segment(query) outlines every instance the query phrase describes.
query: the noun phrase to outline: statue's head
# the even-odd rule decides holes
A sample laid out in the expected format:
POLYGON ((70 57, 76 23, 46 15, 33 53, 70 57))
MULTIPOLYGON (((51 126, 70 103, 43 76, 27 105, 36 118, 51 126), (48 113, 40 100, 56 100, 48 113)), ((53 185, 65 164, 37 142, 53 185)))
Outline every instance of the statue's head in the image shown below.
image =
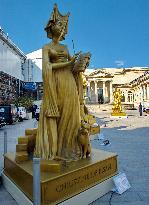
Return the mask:
POLYGON ((65 38, 65 34, 67 34, 68 27, 68 23, 69 13, 68 14, 63 16, 64 15, 61 15, 56 4, 55 3, 53 11, 49 20, 45 28, 45 30, 47 33, 47 37, 52 39, 54 37, 59 37, 59 40, 64 40, 65 38))
POLYGON ((89 136, 89 132, 88 129, 87 129, 84 127, 82 127, 79 131, 79 135, 85 136, 89 136))

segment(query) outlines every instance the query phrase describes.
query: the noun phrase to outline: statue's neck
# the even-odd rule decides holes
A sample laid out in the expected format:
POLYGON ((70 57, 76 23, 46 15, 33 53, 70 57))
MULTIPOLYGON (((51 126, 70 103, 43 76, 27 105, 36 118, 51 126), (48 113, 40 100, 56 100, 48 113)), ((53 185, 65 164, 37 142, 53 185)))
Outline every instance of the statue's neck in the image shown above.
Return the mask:
POLYGON ((59 44, 59 39, 57 38, 53 38, 52 40, 52 44, 55 45, 59 44))

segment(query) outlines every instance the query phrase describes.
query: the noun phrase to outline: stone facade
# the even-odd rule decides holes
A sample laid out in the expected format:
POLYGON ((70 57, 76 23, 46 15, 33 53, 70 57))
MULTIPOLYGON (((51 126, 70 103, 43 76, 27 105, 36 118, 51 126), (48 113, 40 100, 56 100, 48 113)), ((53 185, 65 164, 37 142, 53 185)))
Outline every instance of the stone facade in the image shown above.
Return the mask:
POLYGON ((87 91, 88 103, 99 103, 97 102, 104 103, 112 103, 113 101, 113 92, 116 87, 120 89, 122 92, 122 103, 125 104, 129 104, 134 105, 136 101, 139 104, 141 99, 146 99, 147 93, 145 96, 145 93, 149 92, 144 89, 149 89, 149 87, 146 83, 145 86, 141 87, 143 85, 139 84, 138 83, 136 87, 134 82, 142 76, 143 76, 147 75, 149 68, 139 67, 134 67, 132 68, 105 68, 93 70, 92 72, 88 73, 86 73, 87 85, 87 91), (142 92, 140 93, 138 98, 138 96, 138 92, 142 92), (141 94, 141 98, 140 100, 140 96, 141 94))
POLYGON ((130 84, 133 90, 134 100, 134 106, 138 108, 140 101, 143 106, 144 107, 148 108, 149 106, 149 71, 146 71, 144 74, 130 82, 130 84))
POLYGON ((0 71, 2 71, 7 74, 15 78, 20 80, 24 80, 23 71, 23 63, 25 62, 26 58, 25 54, 14 44, 8 36, 8 35, 4 33, 4 32, 0 27, 0 71))

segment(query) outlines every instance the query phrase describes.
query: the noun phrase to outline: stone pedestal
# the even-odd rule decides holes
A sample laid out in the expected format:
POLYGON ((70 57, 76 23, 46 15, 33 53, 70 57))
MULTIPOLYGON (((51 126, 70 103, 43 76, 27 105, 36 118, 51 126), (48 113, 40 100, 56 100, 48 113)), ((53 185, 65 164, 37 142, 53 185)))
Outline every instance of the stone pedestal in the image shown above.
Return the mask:
POLYGON ((128 117, 125 112, 121 112, 117 113, 111 113, 111 116, 109 117, 114 118, 128 118, 128 117))
MULTIPOLYGON (((85 194, 89 190, 94 192, 95 197, 91 200, 93 201, 95 200, 109 191, 110 191, 113 185, 111 177, 117 174, 117 156, 116 154, 103 151, 99 150, 93 150, 91 158, 85 159, 81 159, 81 160, 69 163, 62 166, 62 170, 58 173, 47 172, 41 171, 41 205, 48 205, 60 203, 65 204, 64 200, 71 201, 70 204, 72 204, 72 197, 82 197, 82 201, 85 194), (95 189, 97 192, 97 186, 99 189, 99 194, 95 194, 95 189)), ((5 156, 5 164, 4 171, 5 181, 9 181, 16 186, 18 190, 26 195, 28 200, 32 203, 33 197, 33 175, 32 160, 24 162, 18 164, 15 160, 15 153, 11 154, 7 153, 5 156)), ((85 196, 84 200, 88 200, 85 196)))
MULTIPOLYGON (((76 204, 76 202, 82 205, 86 205, 91 203, 104 195, 110 191, 115 187, 113 181, 112 177, 96 185, 74 196, 58 204, 61 205, 72 205, 76 204)), ((13 182, 4 174, 2 176, 3 180, 3 184, 7 191, 9 192, 19 205, 33 205, 33 203, 13 182)))

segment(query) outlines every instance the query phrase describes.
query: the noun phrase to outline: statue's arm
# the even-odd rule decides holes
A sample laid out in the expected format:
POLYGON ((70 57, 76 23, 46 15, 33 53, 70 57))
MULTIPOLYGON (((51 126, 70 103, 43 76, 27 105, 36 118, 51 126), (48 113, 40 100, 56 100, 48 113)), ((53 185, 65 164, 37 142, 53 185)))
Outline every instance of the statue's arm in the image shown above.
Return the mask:
POLYGON ((59 69, 67 66, 72 64, 72 61, 67 61, 67 62, 53 63, 52 64, 52 69, 59 69))

